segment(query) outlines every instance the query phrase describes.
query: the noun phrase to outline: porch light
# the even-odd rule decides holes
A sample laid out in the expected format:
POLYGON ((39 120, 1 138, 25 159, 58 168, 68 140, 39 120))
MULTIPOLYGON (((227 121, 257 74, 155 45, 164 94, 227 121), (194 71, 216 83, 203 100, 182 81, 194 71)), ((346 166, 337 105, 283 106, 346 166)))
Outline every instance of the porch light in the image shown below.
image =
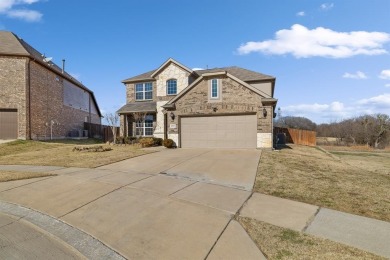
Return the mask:
POLYGON ((172 111, 170 114, 171 119, 174 120, 175 119, 175 115, 172 111))
POLYGON ((263 110, 263 115, 265 119, 267 116, 267 111, 264 107, 263 110))

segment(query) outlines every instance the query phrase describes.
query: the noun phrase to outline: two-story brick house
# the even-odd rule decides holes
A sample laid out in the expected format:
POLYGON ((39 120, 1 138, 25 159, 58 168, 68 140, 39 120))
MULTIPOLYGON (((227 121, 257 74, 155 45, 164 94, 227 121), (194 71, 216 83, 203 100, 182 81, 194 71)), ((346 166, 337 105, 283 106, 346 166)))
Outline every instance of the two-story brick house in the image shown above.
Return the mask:
POLYGON ((64 67, 60 68, 18 36, 9 31, 0 31, 0 139, 39 139, 62 138, 70 136, 78 136, 84 128, 84 122, 101 124, 101 114, 93 92, 86 87, 80 82, 64 71, 64 67))
POLYGON ((225 148, 271 148, 273 143, 272 124, 277 100, 273 98, 275 83, 274 77, 237 67, 230 67, 201 70, 192 70, 172 59, 168 59, 159 68, 122 81, 126 87, 127 104, 118 110, 121 120, 121 133, 125 136, 151 136, 174 139, 178 147, 189 148, 202 147, 225 148))

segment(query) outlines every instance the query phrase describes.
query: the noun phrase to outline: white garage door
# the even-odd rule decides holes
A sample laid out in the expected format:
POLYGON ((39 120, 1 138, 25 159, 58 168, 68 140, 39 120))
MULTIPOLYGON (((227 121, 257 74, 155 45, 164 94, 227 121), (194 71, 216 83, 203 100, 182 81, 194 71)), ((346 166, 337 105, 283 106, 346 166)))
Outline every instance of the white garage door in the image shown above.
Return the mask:
POLYGON ((186 148, 256 148, 257 144, 257 122, 256 115, 236 115, 234 116, 220 116, 198 117, 185 117, 181 119, 181 147, 186 148))
POLYGON ((15 109, 0 109, 0 139, 16 139, 17 137, 17 110, 15 109))

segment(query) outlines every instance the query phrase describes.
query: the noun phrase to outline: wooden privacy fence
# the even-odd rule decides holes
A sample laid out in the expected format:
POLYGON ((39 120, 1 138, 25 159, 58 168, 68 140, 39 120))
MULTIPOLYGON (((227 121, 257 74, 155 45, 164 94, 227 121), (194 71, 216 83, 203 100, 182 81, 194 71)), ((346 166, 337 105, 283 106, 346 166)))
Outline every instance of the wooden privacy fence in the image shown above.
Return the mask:
POLYGON ((316 146, 316 132, 314 131, 304 130, 300 129, 286 128, 275 127, 274 130, 274 135, 276 136, 276 140, 280 139, 280 142, 277 141, 277 144, 280 144, 290 143, 302 145, 312 146, 316 146), (285 142, 283 143, 283 137, 282 135, 286 136, 285 137, 285 142))
MULTIPOLYGON (((97 124, 89 123, 85 122, 84 125, 84 130, 88 130, 88 136, 90 137, 102 139, 103 139, 104 142, 110 141, 108 142, 113 142, 113 135, 112 130, 110 126, 97 124)), ((115 127, 115 129, 118 137, 120 134, 120 129, 119 127, 115 127)))
MULTIPOLYGON (((103 141, 106 142, 114 142, 114 139, 112 130, 110 126, 105 126, 103 129, 103 141)), ((118 127, 114 127, 114 131, 116 131, 116 136, 119 137, 120 135, 120 128, 118 127)))

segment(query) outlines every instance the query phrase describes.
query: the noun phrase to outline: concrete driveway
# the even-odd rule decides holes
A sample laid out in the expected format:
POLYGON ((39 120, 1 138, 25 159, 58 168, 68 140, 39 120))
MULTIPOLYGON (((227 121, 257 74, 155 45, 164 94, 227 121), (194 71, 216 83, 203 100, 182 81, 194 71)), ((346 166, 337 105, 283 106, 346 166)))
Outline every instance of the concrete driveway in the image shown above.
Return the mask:
POLYGON ((91 235, 125 257, 132 259, 221 259, 228 257, 234 259, 262 259, 263 255, 239 224, 232 218, 250 196, 261 151, 248 150, 174 149, 161 151, 95 169, 69 168, 51 168, 51 172, 59 174, 59 176, 41 178, 30 181, 17 181, 12 184, 0 183, 0 200, 29 208, 51 216, 91 235))
POLYGON ((146 155, 101 167, 98 169, 104 169, 120 171, 145 173, 152 174, 164 174, 194 181, 198 181, 226 186, 246 190, 252 190, 255 179, 261 151, 253 149, 173 149, 169 150, 167 149, 162 151, 146 155))

